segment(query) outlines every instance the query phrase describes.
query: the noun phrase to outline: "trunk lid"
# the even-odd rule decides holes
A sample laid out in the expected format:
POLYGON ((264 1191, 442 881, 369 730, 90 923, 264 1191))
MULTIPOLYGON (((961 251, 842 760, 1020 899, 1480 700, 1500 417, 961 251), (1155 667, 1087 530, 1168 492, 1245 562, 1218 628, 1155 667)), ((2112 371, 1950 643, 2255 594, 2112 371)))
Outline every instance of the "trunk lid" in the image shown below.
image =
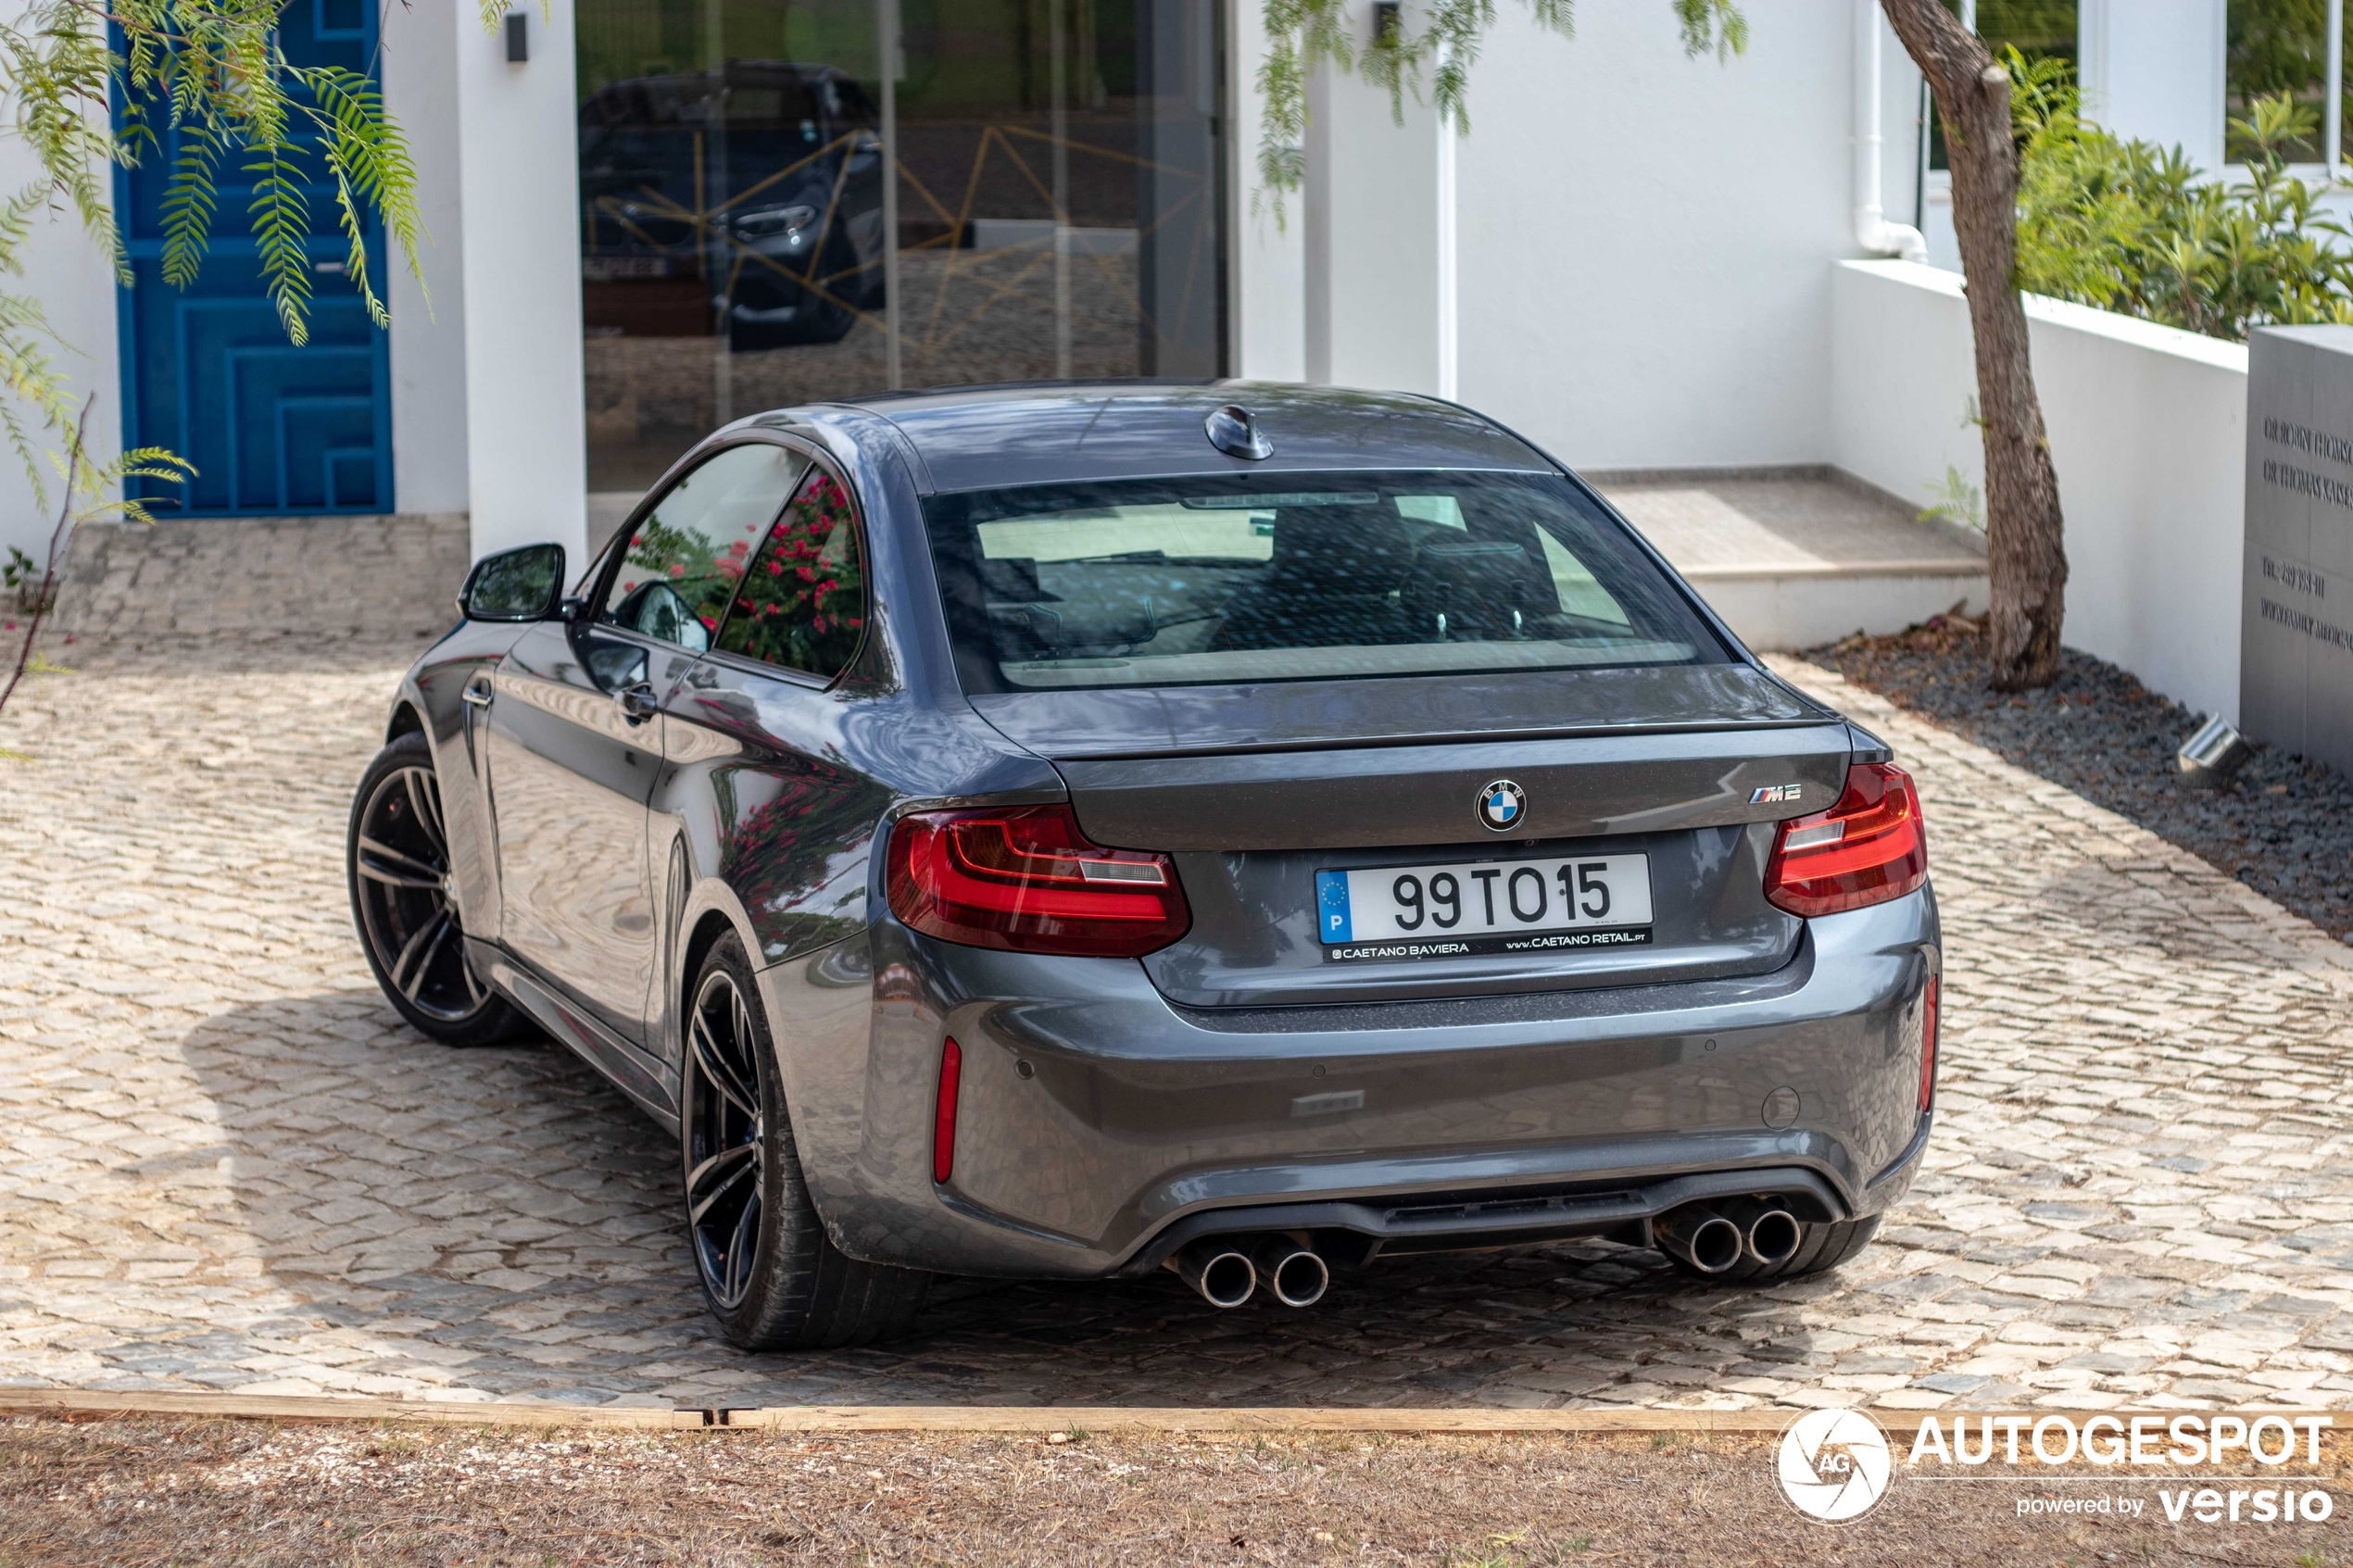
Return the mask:
POLYGON ((1855 742, 1843 720, 1753 666, 1709 666, 1214 687, 1027 692, 974 696, 975 707, 1013 739, 1051 759, 1063 777, 1081 826, 1097 844, 1174 854, 1194 919, 1185 938, 1142 962, 1172 1002, 1201 1008, 1352 1002, 1697 980, 1768 972, 1789 960, 1804 923, 1766 903, 1761 882, 1776 821, 1827 808, 1838 798, 1855 742), (1622 946, 1333 959, 1324 940, 1319 873, 1478 867, 1507 879, 1523 862, 1646 856, 1651 920, 1622 946), (1478 803, 1497 780, 1517 784, 1524 805, 1506 832, 1483 826, 1478 803))

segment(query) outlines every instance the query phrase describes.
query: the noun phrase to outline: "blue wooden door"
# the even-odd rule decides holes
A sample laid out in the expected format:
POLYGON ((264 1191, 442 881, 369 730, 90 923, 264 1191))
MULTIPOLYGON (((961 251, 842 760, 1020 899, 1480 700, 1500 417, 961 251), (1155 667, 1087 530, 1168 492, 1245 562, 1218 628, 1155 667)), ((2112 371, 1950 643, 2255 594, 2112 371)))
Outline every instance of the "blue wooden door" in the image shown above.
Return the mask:
MULTIPOLYGON (((307 345, 291 345, 265 292, 246 211, 254 194, 241 146, 221 160, 211 243, 200 275, 189 288, 176 289, 161 278, 162 198, 179 150, 176 134, 166 132, 135 169, 118 172, 115 185, 134 284, 119 292, 126 445, 160 445, 191 461, 198 471, 185 485, 146 483, 139 493, 160 515, 202 516, 388 512, 394 509, 387 342, 343 271, 348 243, 340 232, 334 190, 313 138, 306 141, 301 160, 311 235, 307 246, 315 290, 307 345)), ((289 0, 280 18, 281 44, 291 63, 373 69, 378 19, 368 0, 289 0)), ((381 229, 371 223, 371 274, 380 297, 384 288, 381 229)))

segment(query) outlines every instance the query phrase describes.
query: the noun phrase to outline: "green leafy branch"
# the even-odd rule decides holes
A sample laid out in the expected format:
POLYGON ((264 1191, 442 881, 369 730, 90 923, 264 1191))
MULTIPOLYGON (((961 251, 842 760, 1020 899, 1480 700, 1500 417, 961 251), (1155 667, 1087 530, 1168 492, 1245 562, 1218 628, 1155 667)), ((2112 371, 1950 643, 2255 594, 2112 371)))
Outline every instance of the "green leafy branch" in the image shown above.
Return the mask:
POLYGON ((2284 92, 2253 102, 2246 118, 2228 122, 2233 154, 2246 165, 2246 180, 2227 183, 2208 178, 2176 147, 2121 139, 2082 118, 2076 85, 2063 61, 2025 62, 2013 50, 2007 65, 2021 88, 2014 95, 2014 128, 2021 151, 2017 265, 2020 288, 2220 337, 2241 341, 2259 325, 2353 321, 2353 234, 2318 207, 2319 192, 2288 171, 2290 161, 2313 137, 2317 116, 2284 92))
MULTIPOLYGON (((1263 106, 1252 212, 1270 207, 1279 227, 1286 222, 1286 196, 1301 190, 1305 171, 1304 138, 1309 119, 1307 80, 1318 62, 1329 61, 1344 72, 1356 70, 1359 57, 1348 33, 1346 0, 1265 0, 1263 20, 1268 47, 1255 77, 1263 106)), ((1362 51, 1365 79, 1388 92, 1395 122, 1403 124, 1406 94, 1429 104, 1458 134, 1468 134, 1468 74, 1498 17, 1494 0, 1435 0, 1425 8, 1419 27, 1383 30, 1362 51)), ((1687 57, 1714 52, 1721 63, 1746 50, 1749 25, 1734 0, 1670 0, 1687 57)), ((1526 0, 1531 18, 1541 27, 1573 39, 1575 0, 1526 0)))
MULTIPOLYGON (((160 204, 162 282, 182 290, 198 281, 220 204, 220 169, 231 164, 254 180, 245 218, 255 238, 266 291, 290 342, 307 343, 313 303, 308 187, 315 162, 324 164, 346 246, 346 274, 380 330, 389 316, 371 279, 369 225, 378 222, 423 292, 417 173, 405 136, 369 75, 339 67, 295 68, 279 48, 276 31, 285 0, 26 0, 0 19, 0 136, 12 137, 30 156, 34 173, 13 192, 0 191, 0 434, 24 470, 42 511, 50 508, 53 480, 65 491, 36 602, 46 604, 79 522, 105 515, 151 522, 146 507, 120 494, 128 483, 181 483, 195 472, 183 458, 152 446, 97 460, 87 445, 91 400, 75 401, 58 355, 77 353, 57 332, 40 301, 18 286, 42 224, 69 217, 102 255, 123 288, 134 279, 107 195, 111 171, 160 157, 175 143, 160 204)), ((27 671, 42 668, 32 648, 34 616, 0 704, 27 671)), ((507 0, 485 0, 482 25, 495 35, 507 0)))

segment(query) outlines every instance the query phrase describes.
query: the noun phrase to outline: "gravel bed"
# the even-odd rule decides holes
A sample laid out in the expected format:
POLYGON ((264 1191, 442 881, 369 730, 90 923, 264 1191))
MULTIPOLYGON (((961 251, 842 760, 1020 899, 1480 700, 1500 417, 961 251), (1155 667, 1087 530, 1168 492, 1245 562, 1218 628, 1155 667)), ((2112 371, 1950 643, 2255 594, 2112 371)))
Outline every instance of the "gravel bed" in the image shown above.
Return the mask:
MULTIPOLYGON (((1836 1562, 1868 1568, 2179 1563, 2270 1565, 2340 1563, 2341 1523, 2169 1523, 2157 1490, 2172 1476, 2104 1473, 2079 1461, 2004 1485, 1929 1485, 1899 1475, 1870 1512, 1838 1528, 1806 1520, 1780 1495, 1771 1437, 1671 1433, 1468 1436, 1329 1434, 1109 1435, 887 1434, 811 1436, 741 1429, 664 1433, 242 1424, 134 1418, 91 1422, 19 1421, 0 1428, 0 1563, 312 1568, 668 1567, 1065 1568, 1773 1568, 1836 1562), (2139 1507, 2074 1517, 2021 1512, 2020 1494, 2132 1500, 2139 1507)), ((2342 1498, 2348 1438, 2324 1437, 2321 1466, 2297 1465, 2342 1498)))
POLYGON ((1858 635, 1802 656, 1950 729, 2018 765, 2116 812, 2197 856, 2340 938, 2353 940, 2353 781, 2324 765, 2275 747, 2259 746, 2226 790, 2192 789, 2180 783, 2173 754, 2205 717, 2143 686, 2133 675, 2077 649, 2064 649, 2058 680, 2044 690, 2006 696, 1988 690, 1982 621, 1941 617, 1904 633, 1874 637, 1858 635))

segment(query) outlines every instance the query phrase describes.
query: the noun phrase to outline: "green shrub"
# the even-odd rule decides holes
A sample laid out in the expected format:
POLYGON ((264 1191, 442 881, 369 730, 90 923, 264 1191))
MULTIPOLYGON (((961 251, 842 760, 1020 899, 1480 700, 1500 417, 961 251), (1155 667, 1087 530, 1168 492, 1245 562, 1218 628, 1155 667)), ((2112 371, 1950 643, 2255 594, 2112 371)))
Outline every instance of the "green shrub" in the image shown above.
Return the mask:
POLYGON ((2314 208, 2320 192, 2288 172, 2288 152, 2313 137, 2314 113, 2284 93, 2255 102, 2248 119, 2229 121, 2233 154, 2246 165, 2247 180, 2225 185, 2193 167, 2181 149, 2120 139, 2082 118, 2079 94, 2063 60, 2026 60, 2011 50, 2014 121, 2022 154, 2018 236, 2018 282, 2024 291, 2078 302, 2238 342, 2257 325, 2353 321, 2353 252, 2347 229, 2314 208))

